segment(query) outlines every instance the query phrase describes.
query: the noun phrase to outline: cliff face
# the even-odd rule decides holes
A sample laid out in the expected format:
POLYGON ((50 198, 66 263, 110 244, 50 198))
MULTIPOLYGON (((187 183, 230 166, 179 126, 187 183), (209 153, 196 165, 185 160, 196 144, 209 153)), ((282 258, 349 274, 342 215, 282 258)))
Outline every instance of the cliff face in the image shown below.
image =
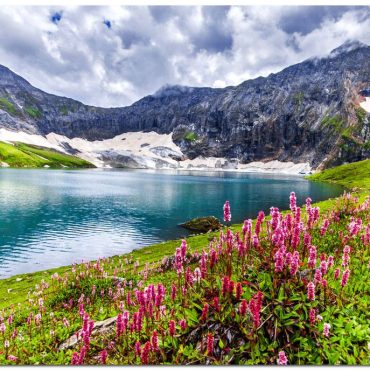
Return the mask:
POLYGON ((368 114, 360 106, 370 86, 370 46, 351 41, 336 49, 326 58, 307 60, 264 78, 249 80, 237 86, 220 89, 173 86, 165 87, 153 95, 148 96, 128 107, 107 109, 88 106, 74 100, 47 94, 33 87, 25 80, 4 67, 0 67, 0 127, 47 135, 50 131, 69 137, 80 137, 92 140, 110 138, 129 131, 155 131, 159 133, 173 133, 173 139, 188 157, 207 156, 237 158, 243 163, 258 160, 274 160, 301 162, 310 162, 313 167, 327 166, 370 157, 370 140, 368 114))

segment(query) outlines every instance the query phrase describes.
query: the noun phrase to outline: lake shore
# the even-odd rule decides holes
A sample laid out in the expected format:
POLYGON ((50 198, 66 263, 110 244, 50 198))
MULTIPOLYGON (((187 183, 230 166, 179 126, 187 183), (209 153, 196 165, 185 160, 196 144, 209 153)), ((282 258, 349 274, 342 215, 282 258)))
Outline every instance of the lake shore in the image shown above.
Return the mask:
MULTIPOLYGON (((24 301, 29 291, 34 289, 35 285, 39 283, 42 278, 46 281, 50 281, 52 274, 57 273, 61 274, 72 270, 72 265, 55 268, 30 273, 14 275, 14 276, 0 280, 0 308, 8 307, 9 305, 24 301)), ((370 178, 368 170, 370 166, 370 160, 366 160, 358 163, 340 166, 340 171, 334 169, 325 171, 320 175, 307 176, 314 181, 321 181, 341 184, 349 188, 360 187, 358 195, 362 199, 369 195, 370 182, 370 178), (354 176, 350 169, 355 169, 357 176, 354 176), (339 180, 335 177, 339 174, 339 180), (329 175, 325 174, 329 171, 329 175)), ((181 244, 181 240, 177 239, 151 245, 139 249, 135 249, 131 252, 124 254, 111 257, 115 259, 127 257, 139 258, 143 264, 149 262, 159 261, 166 256, 172 255, 175 249, 181 244)), ((219 234, 218 231, 194 236, 191 236, 187 238, 191 250, 200 250, 209 244, 209 241, 219 234)), ((322 213, 330 209, 336 202, 338 198, 328 198, 330 199, 315 203, 314 206, 319 206, 322 213)), ((241 228, 242 224, 234 224, 230 226, 232 230, 237 230, 241 228)))

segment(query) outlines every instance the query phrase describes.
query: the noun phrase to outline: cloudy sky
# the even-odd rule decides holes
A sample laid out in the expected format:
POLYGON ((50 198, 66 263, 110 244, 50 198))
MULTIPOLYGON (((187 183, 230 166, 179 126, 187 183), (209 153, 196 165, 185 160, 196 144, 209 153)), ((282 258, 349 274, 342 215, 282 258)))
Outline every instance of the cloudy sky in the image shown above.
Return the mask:
POLYGON ((312 56, 323 56, 348 39, 355 39, 370 44, 370 7, 303 7, 266 6, 258 7, 175 6, 101 7, 0 7, 0 63, 26 78, 34 85, 48 92, 74 98, 88 104, 108 107, 129 105, 144 96, 153 93, 166 84, 220 87, 238 84, 244 80, 278 71, 287 66, 301 61, 312 56))

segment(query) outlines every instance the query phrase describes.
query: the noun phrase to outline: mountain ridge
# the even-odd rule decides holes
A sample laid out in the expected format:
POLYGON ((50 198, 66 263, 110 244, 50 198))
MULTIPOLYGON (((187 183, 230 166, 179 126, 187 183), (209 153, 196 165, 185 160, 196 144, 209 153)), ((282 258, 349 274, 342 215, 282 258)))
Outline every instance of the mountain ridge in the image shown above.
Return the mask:
POLYGON ((190 159, 200 156, 236 158, 242 163, 260 160, 273 160, 301 162, 310 162, 313 167, 326 167, 345 162, 368 158, 369 122, 360 105, 365 98, 361 92, 366 91, 370 85, 370 46, 351 40, 333 50, 327 57, 310 59, 285 68, 279 72, 245 81, 238 85, 221 88, 176 86, 167 85, 127 107, 103 108, 87 105, 73 99, 46 93, 38 89, 6 67, 0 67, 0 127, 45 135, 53 132, 70 138, 79 137, 89 140, 107 139, 130 131, 154 131, 161 134, 172 133, 174 141, 190 159))

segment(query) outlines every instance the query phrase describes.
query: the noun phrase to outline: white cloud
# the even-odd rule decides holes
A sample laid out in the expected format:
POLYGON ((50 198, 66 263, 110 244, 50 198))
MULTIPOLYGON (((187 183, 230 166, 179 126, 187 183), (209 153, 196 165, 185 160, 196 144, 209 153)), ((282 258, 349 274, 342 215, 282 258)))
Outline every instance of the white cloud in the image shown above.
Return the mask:
POLYGON ((120 106, 130 104, 146 95, 151 94, 166 84, 221 87, 238 84, 247 79, 274 72, 312 56, 326 54, 349 38, 357 39, 370 45, 370 8, 315 8, 266 6, 262 7, 144 7, 19 7, 0 8, 0 63, 7 66, 30 81, 34 85, 48 92, 71 97, 88 104, 103 106, 120 106), (62 14, 62 18, 56 25, 50 20, 55 11, 62 14), (104 24, 104 20, 110 20, 111 28, 104 24))

